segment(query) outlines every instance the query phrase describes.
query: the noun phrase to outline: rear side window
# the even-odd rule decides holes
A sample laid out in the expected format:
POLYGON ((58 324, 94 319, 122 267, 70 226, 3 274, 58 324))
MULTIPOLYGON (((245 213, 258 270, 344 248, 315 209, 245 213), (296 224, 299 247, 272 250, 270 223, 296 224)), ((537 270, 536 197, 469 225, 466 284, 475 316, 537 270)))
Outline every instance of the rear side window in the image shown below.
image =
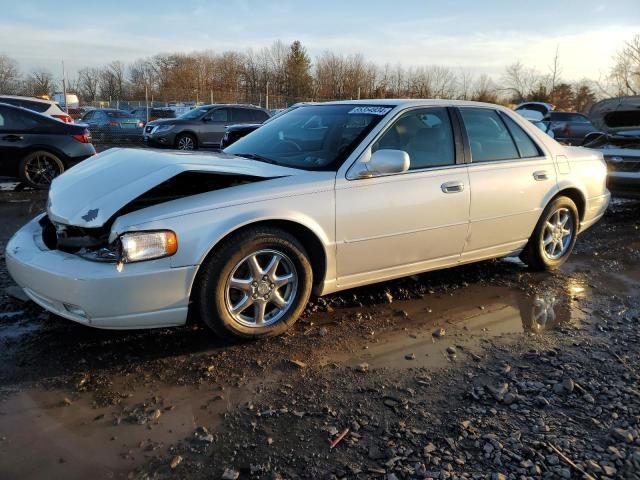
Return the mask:
POLYGON ((236 108, 231 109, 232 113, 232 120, 235 122, 249 122, 254 121, 250 110, 246 109, 236 108))
POLYGON ((0 131, 20 131, 25 129, 24 123, 20 120, 19 116, 16 112, 11 110, 7 108, 0 108, 0 131))
POLYGON ((130 114, 126 112, 122 111, 105 111, 106 115, 110 118, 132 118, 134 117, 130 114))
POLYGON ((269 118, 270 118, 268 114, 265 112, 261 110, 252 110, 252 112, 253 120, 258 122, 261 123, 265 121, 269 118))
POLYGON ((519 153, 510 133, 496 111, 488 108, 460 108, 470 144, 473 162, 484 162, 514 159, 519 159, 519 153))
POLYGON ((50 104, 42 102, 30 101, 26 100, 22 100, 21 103, 24 108, 41 113, 46 111, 50 108, 50 104))
POLYGON ((529 158, 543 155, 542 154, 538 147, 521 127, 513 120, 506 115, 501 115, 511 133, 518 149, 521 158, 529 158))

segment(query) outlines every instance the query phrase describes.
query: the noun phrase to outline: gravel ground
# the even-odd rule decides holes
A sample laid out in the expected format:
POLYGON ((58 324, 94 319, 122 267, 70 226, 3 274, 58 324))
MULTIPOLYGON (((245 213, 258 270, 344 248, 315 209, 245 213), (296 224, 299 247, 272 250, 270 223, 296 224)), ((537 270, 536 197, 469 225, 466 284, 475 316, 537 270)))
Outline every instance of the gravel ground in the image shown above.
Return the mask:
MULTIPOLYGON (((640 203, 616 202, 602 222, 579 238, 574 256, 559 272, 535 274, 513 259, 487 262, 411 277, 313 300, 294 329, 284 336, 251 343, 223 344, 197 323, 182 328, 137 332, 106 332, 85 328, 50 315, 29 302, 23 302, 0 261, 0 478, 379 478, 383 479, 426 478, 640 478, 640 388, 638 381, 640 286, 640 203)), ((43 207, 45 197, 39 192, 0 192, 0 253, 12 232, 43 207)))

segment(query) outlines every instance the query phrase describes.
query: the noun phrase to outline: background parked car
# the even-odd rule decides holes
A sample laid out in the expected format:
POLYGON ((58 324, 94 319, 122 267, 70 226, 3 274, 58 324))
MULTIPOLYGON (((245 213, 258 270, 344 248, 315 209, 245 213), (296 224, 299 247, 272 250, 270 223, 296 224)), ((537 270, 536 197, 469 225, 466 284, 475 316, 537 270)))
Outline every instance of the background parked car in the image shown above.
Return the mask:
POLYGON ((54 178, 75 164, 95 154, 89 131, 83 126, 64 123, 46 116, 21 107, 17 107, 4 103, 0 103, 0 174, 19 177, 31 187, 46 188, 54 178))
POLYGON ((141 141, 144 123, 138 118, 123 110, 113 109, 96 109, 86 113, 79 121, 80 122, 87 125, 94 139, 102 143, 123 141, 127 140, 132 141, 141 141))
POLYGON ((236 142, 236 141, 254 131, 261 126, 277 118, 281 115, 290 111, 302 105, 311 103, 305 102, 299 102, 286 109, 279 109, 271 110, 271 117, 266 120, 262 123, 252 123, 231 125, 227 127, 221 142, 220 149, 223 149, 236 142))
POLYGON ((84 107, 70 108, 67 110, 69 115, 71 116, 74 121, 80 120, 86 113, 92 110, 95 110, 95 107, 86 106, 84 107))
POLYGON ((130 112, 133 116, 142 120, 145 124, 149 121, 153 121, 159 119, 176 118, 176 114, 174 110, 170 108, 148 108, 148 121, 147 119, 147 107, 140 107, 134 109, 130 112))
POLYGON ((584 142, 585 147, 596 149, 602 153, 608 168, 607 185, 613 196, 627 198, 640 198, 640 96, 629 96, 609 99, 596 103, 592 108, 589 115, 595 126, 600 131, 588 134, 584 142))
POLYGON ((16 96, 6 95, 0 95, 0 102, 28 109, 57 119, 65 123, 72 123, 73 121, 72 117, 63 111, 56 102, 49 100, 45 100, 33 97, 16 96))
POLYGON ((550 122, 551 128, 555 135, 556 140, 563 143, 567 143, 571 145, 581 145, 584 139, 587 134, 597 130, 586 115, 575 112, 560 112, 552 111, 544 118, 550 122))
POLYGON ((144 140, 150 144, 168 146, 174 146, 180 150, 193 150, 203 146, 220 147, 225 130, 228 126, 241 123, 261 123, 269 118, 268 112, 261 108, 247 105, 231 104, 215 104, 202 106, 189 111, 175 119, 165 119, 149 122, 144 128, 144 140))

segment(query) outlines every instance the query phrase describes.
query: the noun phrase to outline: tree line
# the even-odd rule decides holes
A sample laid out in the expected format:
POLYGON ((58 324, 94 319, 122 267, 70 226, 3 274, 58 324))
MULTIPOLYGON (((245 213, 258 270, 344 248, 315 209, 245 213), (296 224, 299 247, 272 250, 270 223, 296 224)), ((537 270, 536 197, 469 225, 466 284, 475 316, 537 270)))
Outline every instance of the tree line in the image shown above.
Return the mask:
MULTIPOLYGON (((560 110, 587 111, 599 97, 640 94, 640 35, 636 35, 617 52, 611 70, 604 78, 567 82, 562 79, 561 58, 557 50, 546 72, 541 72, 518 61, 505 67, 503 74, 498 79, 466 69, 437 65, 420 66, 380 65, 367 61, 362 54, 347 55, 330 51, 323 52, 312 61, 304 46, 298 40, 289 45, 279 41, 258 50, 216 52, 162 53, 126 64, 121 61, 113 61, 101 67, 85 67, 66 80, 67 91, 75 93, 87 104, 99 101, 117 102, 154 100, 160 102, 192 101, 199 102, 240 102, 283 107, 299 101, 316 101, 375 98, 437 98, 472 100, 505 104, 526 101, 542 101, 554 103, 560 110)), ((36 96, 48 95, 62 90, 61 81, 45 69, 36 69, 28 73, 21 72, 15 59, 0 53, 0 93, 36 96)))

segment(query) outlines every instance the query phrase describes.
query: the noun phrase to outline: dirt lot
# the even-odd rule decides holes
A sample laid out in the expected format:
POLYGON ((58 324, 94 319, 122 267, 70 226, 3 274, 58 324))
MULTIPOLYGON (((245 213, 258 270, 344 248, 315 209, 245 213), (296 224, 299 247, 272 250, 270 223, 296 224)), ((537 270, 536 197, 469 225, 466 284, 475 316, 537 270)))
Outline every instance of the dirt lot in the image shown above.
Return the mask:
MULTIPOLYGON (((488 478, 493 479, 558 478, 640 478, 640 332, 640 203, 616 202, 601 223, 580 237, 574 256, 560 271, 534 275, 515 259, 487 262, 412 277, 315 299, 290 334, 253 343, 223 344, 198 324, 176 329, 135 332, 105 332, 79 326, 46 313, 34 304, 20 300, 0 255, 0 479, 241 478, 488 478)), ((0 191, 0 253, 12 233, 42 208, 46 197, 36 192, 0 191)))

